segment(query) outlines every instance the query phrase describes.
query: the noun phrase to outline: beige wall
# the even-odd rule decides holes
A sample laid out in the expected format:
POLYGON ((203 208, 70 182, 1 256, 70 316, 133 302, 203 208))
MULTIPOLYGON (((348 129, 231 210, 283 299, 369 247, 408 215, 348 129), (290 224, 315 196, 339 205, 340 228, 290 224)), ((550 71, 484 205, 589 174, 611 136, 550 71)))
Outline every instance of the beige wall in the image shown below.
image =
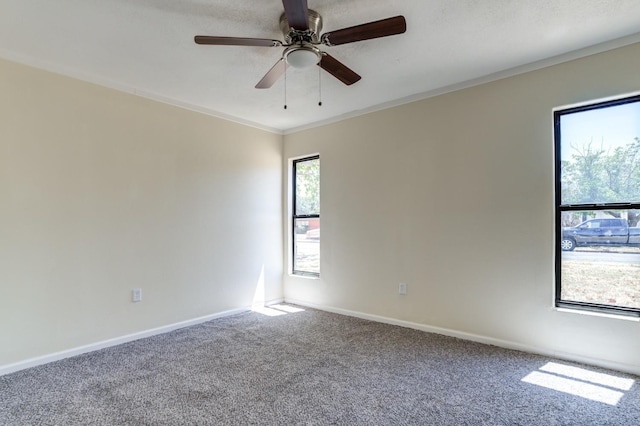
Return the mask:
POLYGON ((4 61, 0 63, 0 366, 34 357, 236 308, 250 306, 262 275, 267 300, 281 298, 282 247, 281 136, 4 61), (131 289, 143 288, 143 303, 131 303, 131 289))
POLYGON ((483 336, 520 347, 596 360, 640 373, 640 327, 637 321, 560 312, 553 309, 554 273, 554 171, 552 125, 552 108, 640 90, 640 43, 628 47, 306 131, 285 136, 285 164, 289 158, 317 152, 321 157, 322 243, 320 280, 312 280, 284 275, 285 298, 314 305, 352 311, 483 336), (407 297, 396 294, 399 282, 408 283, 407 297))
POLYGON ((554 311, 553 307, 553 159, 551 110, 555 107, 640 90, 640 45, 633 46, 287 136, 283 148, 280 136, 0 60, 0 366, 160 326, 249 305, 263 277, 266 300, 285 297, 310 304, 348 310, 472 334, 532 348, 590 358, 640 372, 640 323, 634 321, 554 311), (291 250, 282 246, 282 160, 313 153, 320 153, 322 165, 322 277, 318 281, 282 275, 283 255, 291 250), (131 303, 131 288, 143 288, 143 303, 131 303), (408 282, 408 296, 397 296, 397 283, 408 282))

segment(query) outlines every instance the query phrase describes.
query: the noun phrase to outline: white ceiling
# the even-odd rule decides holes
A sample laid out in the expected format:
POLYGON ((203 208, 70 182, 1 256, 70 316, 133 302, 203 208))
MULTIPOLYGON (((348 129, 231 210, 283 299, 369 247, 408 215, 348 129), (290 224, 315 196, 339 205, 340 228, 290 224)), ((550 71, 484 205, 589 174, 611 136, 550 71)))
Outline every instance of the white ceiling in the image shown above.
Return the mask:
POLYGON ((318 106, 318 73, 315 67, 310 70, 289 69, 287 73, 287 110, 284 110, 284 79, 280 79, 271 89, 259 90, 253 87, 280 57, 282 48, 195 45, 193 35, 207 35, 283 39, 277 22, 284 8, 279 0, 0 0, 0 57, 68 75, 107 86, 278 132, 287 132, 436 93, 511 69, 621 38, 606 47, 639 41, 640 0, 308 0, 309 6, 324 17, 324 32, 398 15, 406 16, 407 30, 405 34, 323 49, 363 76, 361 80, 348 88, 323 70, 321 79, 323 106, 318 106))

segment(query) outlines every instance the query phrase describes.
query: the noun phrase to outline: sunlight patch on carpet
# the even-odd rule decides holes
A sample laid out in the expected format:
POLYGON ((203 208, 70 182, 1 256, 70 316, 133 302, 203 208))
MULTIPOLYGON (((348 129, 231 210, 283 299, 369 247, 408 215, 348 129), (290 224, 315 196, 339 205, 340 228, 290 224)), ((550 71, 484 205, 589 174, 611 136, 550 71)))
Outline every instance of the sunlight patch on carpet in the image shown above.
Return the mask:
POLYGON ((280 310, 289 313, 293 313, 304 312, 304 309, 297 307, 296 307, 289 305, 280 304, 276 304, 274 305, 270 305, 269 307, 271 308, 280 310))
POLYGON ((304 309, 297 307, 289 305, 281 304, 273 304, 275 305, 264 306, 256 305, 252 306, 252 311, 263 314, 267 316, 272 316, 272 317, 284 315, 301 312, 304 312, 304 309))
POLYGON ((252 306, 252 311, 268 316, 274 317, 276 316, 287 315, 287 313, 280 310, 274 309, 270 307, 266 306, 252 306))
POLYGON ((567 393, 587 399, 615 406, 624 395, 624 391, 631 390, 635 380, 622 378, 607 374, 598 373, 581 368, 564 365, 553 362, 549 362, 543 366, 537 371, 532 372, 522 379, 522 381, 528 383, 540 386, 557 391, 567 393))

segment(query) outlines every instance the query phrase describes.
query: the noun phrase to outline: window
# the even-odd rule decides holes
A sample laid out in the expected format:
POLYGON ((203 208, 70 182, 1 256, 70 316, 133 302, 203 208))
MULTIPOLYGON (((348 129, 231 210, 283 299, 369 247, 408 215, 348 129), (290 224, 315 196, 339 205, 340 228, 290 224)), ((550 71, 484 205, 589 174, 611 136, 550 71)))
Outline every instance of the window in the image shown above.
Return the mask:
POLYGON ((556 165, 556 306, 636 316, 640 315, 640 96, 632 97, 555 111, 554 116, 556 165))
POLYGON ((293 160, 293 189, 292 194, 293 216, 292 220, 293 232, 293 263, 292 273, 302 275, 319 276, 320 270, 320 160, 318 156, 293 160))

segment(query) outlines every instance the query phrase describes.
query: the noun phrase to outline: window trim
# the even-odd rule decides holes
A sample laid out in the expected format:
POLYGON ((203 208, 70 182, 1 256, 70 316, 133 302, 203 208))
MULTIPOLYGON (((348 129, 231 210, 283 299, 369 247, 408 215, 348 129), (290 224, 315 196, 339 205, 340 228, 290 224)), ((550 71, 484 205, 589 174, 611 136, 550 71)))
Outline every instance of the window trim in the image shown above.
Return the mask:
POLYGON ((562 195, 561 188, 562 184, 561 149, 562 142, 561 137, 560 120, 561 116, 569 114, 613 107, 633 103, 640 103, 640 94, 621 98, 591 103, 567 108, 553 110, 555 167, 555 295, 554 300, 556 308, 563 308, 634 317, 640 317, 640 308, 636 308, 605 304, 562 300, 561 272, 562 268, 562 250, 561 246, 562 234, 562 213, 566 211, 586 211, 621 210, 629 210, 640 209, 640 202, 567 204, 562 205, 562 195))
POLYGON ((320 273, 296 270, 295 253, 296 248, 295 235, 296 220, 303 219, 316 219, 320 220, 320 214, 304 215, 296 215, 296 198, 297 188, 296 175, 297 177, 296 168, 297 164, 308 161, 319 160, 320 158, 319 154, 314 155, 297 158, 292 160, 292 191, 291 237, 291 275, 318 278, 320 277, 320 273))

